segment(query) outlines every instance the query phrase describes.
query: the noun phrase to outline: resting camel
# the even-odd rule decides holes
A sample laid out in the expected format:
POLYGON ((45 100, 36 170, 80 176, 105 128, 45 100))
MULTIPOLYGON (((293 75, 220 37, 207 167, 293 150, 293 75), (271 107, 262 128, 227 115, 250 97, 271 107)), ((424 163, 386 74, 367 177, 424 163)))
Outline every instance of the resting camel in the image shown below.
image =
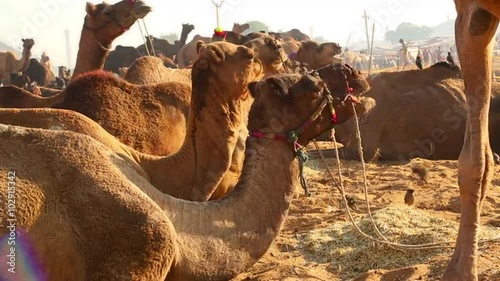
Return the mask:
POLYGON ((165 67, 163 62, 160 58, 152 56, 143 56, 135 61, 126 71, 124 74, 123 79, 134 84, 143 85, 168 82, 173 81, 182 82, 191 85, 191 69, 174 69, 165 67))
MULTIPOLYGON (((312 76, 288 75, 269 78, 248 86, 255 100, 250 116, 249 126, 256 136, 249 138, 242 178, 234 192, 225 200, 205 203, 187 202, 164 194, 147 182, 125 158, 88 136, 64 130, 47 130, 0 125, 0 170, 5 176, 0 181, 3 186, 16 186, 16 196, 24 199, 15 204, 16 232, 24 235, 18 238, 15 245, 29 247, 41 269, 38 277, 53 281, 79 280, 165 280, 170 281, 193 280, 229 280, 250 267, 263 256, 279 233, 286 218, 295 187, 298 183, 298 162, 293 152, 293 144, 283 141, 259 138, 261 132, 282 134, 297 128, 319 111, 319 117, 299 135, 297 143, 304 146, 314 137, 333 126, 329 107, 319 108, 326 97, 325 88, 321 81, 312 76)), ((339 123, 352 117, 351 100, 342 95, 333 100, 339 123)), ((211 62, 197 60, 202 72, 210 71, 211 62)), ((8 226, 10 217, 8 209, 0 215, 3 225, 8 226)), ((18 263, 16 271, 28 270, 29 263, 18 263)), ((7 188, 0 196, 1 202, 8 202, 7 188)), ((11 235, 7 226, 0 229, 1 236, 11 235)))
POLYGON ((340 63, 342 59, 337 59, 335 56, 341 53, 342 49, 339 44, 331 42, 319 44, 319 43, 312 41, 304 41, 300 43, 300 47, 295 57, 291 58, 295 60, 306 64, 309 69, 317 69, 323 66, 334 63, 340 63))
POLYGON ((143 44, 137 47, 137 51, 143 55, 148 55, 146 50, 146 46, 147 46, 151 56, 152 54, 153 48, 157 56, 160 54, 172 60, 174 59, 174 57, 182 47, 186 44, 187 38, 190 32, 194 31, 194 25, 188 24, 183 24, 180 39, 172 44, 167 40, 154 37, 153 36, 145 37, 147 45, 143 44))
POLYGON ((457 15, 455 26, 455 35, 457 48, 463 72, 467 105, 467 119, 464 144, 458 163, 458 173, 460 193, 461 213, 459 232, 455 249, 442 280, 447 281, 454 280, 474 281, 478 280, 476 268, 481 206, 493 175, 493 158, 489 143, 488 130, 488 111, 490 103, 490 99, 492 72, 492 57, 493 39, 498 26, 500 15, 500 5, 499 1, 483 0, 455 0, 457 15))
POLYGON ((110 51, 112 43, 116 38, 120 36, 130 28, 135 23, 137 19, 142 19, 151 11, 151 7, 145 5, 143 1, 139 0, 133 1, 127 0, 123 0, 113 5, 103 3, 96 5, 87 2, 86 9, 87 14, 85 18, 80 39, 79 47, 76 64, 70 82, 80 74, 94 70, 103 69, 106 58, 110 51))
MULTIPOLYGON (((377 151, 380 155, 380 159, 390 161, 399 160, 404 161, 415 157, 438 160, 442 159, 451 160, 458 159, 463 143, 466 124, 466 104, 464 92, 464 85, 460 69, 445 62, 441 62, 423 70, 412 70, 397 72, 380 73, 370 80, 371 89, 362 95, 376 99, 377 107, 364 116, 360 125, 364 155, 367 161, 373 158, 377 151)), ((337 127, 336 132, 337 139, 344 145, 346 159, 359 160, 358 146, 353 122, 349 121, 337 127)), ((500 84, 497 83, 496 95, 500 97, 500 84)), ((492 135, 496 131, 490 130, 492 135)))
POLYGON ((35 43, 33 39, 22 39, 23 47, 22 56, 20 60, 17 60, 15 56, 12 52, 0 52, 0 83, 2 83, 2 79, 4 85, 10 85, 10 73, 18 73, 24 71, 28 67, 31 54, 31 50, 35 43))
POLYGON ((52 71, 48 68, 46 64, 42 63, 35 58, 31 58, 28 66, 23 72, 23 74, 28 76, 32 82, 36 82, 40 86, 52 86, 55 82, 55 77, 52 71))
MULTIPOLYGON (((206 71, 201 71, 199 67, 193 69, 193 77, 194 85, 200 84, 193 88, 186 138, 182 135, 183 144, 180 151, 169 157, 161 157, 143 154, 131 148, 125 148, 140 167, 151 183, 164 193, 169 194, 175 197, 195 201, 207 201, 217 187, 221 198, 236 184, 244 160, 232 156, 234 150, 239 137, 240 127, 247 125, 248 111, 253 100, 249 95, 247 87, 249 82, 257 80, 262 74, 262 67, 260 63, 255 57, 252 50, 242 46, 238 47, 232 44, 222 43, 205 46, 199 43, 200 53, 200 60, 207 61, 211 66, 211 71, 218 73, 241 73, 234 81, 226 77, 214 75, 206 71), (225 184, 218 187, 220 181, 229 168, 230 164, 236 165, 238 169, 224 180, 225 184), (220 112, 226 113, 221 116, 220 112)), ((35 113, 10 111, 0 111, 0 119, 2 123, 45 128, 59 126, 92 136, 97 139, 102 139, 103 133, 94 133, 99 131, 86 122, 80 121, 83 125, 75 126, 74 120, 82 120, 82 117, 76 117, 58 112, 53 114, 41 111, 35 113), (56 116, 61 113, 61 117, 56 116)))
POLYGON ((192 64, 196 59, 197 58, 197 54, 196 45, 198 41, 203 41, 201 42, 207 43, 211 42, 211 38, 209 37, 203 37, 199 35, 195 35, 193 39, 188 43, 182 47, 179 51, 176 56, 175 62, 177 62, 178 67, 181 68, 185 68, 192 64))

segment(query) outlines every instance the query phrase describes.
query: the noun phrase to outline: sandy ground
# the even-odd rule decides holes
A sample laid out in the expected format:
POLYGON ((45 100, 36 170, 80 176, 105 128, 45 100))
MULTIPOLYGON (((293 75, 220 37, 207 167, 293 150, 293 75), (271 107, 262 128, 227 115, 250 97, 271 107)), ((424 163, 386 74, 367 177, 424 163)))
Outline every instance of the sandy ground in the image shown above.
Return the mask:
MULTIPOLYGON (((345 213, 339 209, 339 193, 329 178, 324 167, 318 159, 307 162, 306 174, 313 197, 304 197, 303 190, 299 188, 283 230, 267 254, 245 273, 237 277, 233 281, 304 280, 382 280, 386 281, 407 280, 438 280, 444 271, 452 249, 444 249, 421 251, 399 251, 375 244, 356 234, 345 213), (346 247, 345 240, 351 236, 351 248, 346 247), (363 250, 356 251, 357 246, 363 250)), ((457 161, 429 161, 415 158, 411 163, 391 163, 367 164, 368 193, 373 213, 392 212, 393 219, 382 232, 392 237, 414 237, 415 241, 401 240, 395 242, 413 242, 421 240, 428 234, 428 242, 433 242, 441 236, 441 241, 454 240, 458 226, 460 207, 457 179, 457 161), (424 165, 428 171, 428 183, 423 182, 410 168, 417 163, 424 165), (415 189, 415 204, 409 208, 404 204, 404 196, 408 188, 415 189), (407 213, 407 217, 399 216, 407 213)), ((500 235, 500 166, 496 166, 494 179, 488 192, 482 211, 482 225, 489 238, 500 235)), ((366 216, 366 208, 364 200, 362 168, 360 162, 342 161, 343 181, 346 193, 356 198, 357 211, 353 211, 355 218, 360 219, 366 216)), ((500 242, 481 244, 478 266, 479 280, 500 280, 500 242)), ((328 158, 328 162, 337 178, 336 159, 328 158)))

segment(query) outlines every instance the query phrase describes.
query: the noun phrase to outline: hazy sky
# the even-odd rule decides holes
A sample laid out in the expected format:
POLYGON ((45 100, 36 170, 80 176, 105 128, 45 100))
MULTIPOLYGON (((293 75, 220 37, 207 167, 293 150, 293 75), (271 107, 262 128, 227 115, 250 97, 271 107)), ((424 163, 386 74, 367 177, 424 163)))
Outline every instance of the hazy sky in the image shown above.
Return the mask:
MULTIPOLYGON (((453 0, 358 0, 342 1, 326 0, 225 0, 221 14, 221 26, 226 29, 231 29, 234 22, 242 23, 253 20, 259 20, 270 26, 271 30, 298 28, 309 35, 313 26, 313 36, 321 36, 345 46, 351 33, 351 42, 365 40, 363 13, 365 8, 370 18, 370 29, 374 19, 376 26, 375 38, 382 39, 386 28, 392 29, 402 22, 410 22, 420 25, 435 25, 457 16, 453 0)), ((67 28, 70 33, 71 57, 71 68, 76 60, 77 48, 85 14, 85 0, 0 0, 0 40, 16 48, 21 46, 20 37, 33 37, 36 43, 32 51, 37 58, 44 50, 51 58, 53 65, 67 65, 67 59, 64 32, 67 28)), ((210 37, 216 25, 215 10, 211 0, 145 0, 154 10, 145 19, 149 33, 156 36, 173 32, 180 33, 182 23, 190 23, 196 26, 190 37, 198 34, 210 37)), ((143 42, 137 22, 128 32, 116 40, 114 44, 137 46, 143 42)), ((89 0, 94 4, 101 3, 96 0, 89 0)), ((115 0, 110 0, 109 3, 115 3, 115 0)))

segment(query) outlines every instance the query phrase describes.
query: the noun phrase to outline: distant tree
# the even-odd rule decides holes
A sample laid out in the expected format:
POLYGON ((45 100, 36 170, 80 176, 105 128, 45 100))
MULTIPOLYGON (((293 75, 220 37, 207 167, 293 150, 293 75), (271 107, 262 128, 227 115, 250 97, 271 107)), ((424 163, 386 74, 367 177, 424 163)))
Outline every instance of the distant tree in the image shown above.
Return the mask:
POLYGON ((405 41, 412 40, 422 40, 431 38, 432 30, 430 27, 424 26, 418 26, 414 24, 410 23, 402 23, 395 29, 397 30, 392 30, 385 33, 385 39, 393 43, 397 43, 402 37, 405 41))
POLYGON ((245 35, 249 33, 256 32, 264 31, 268 32, 269 30, 269 26, 262 22, 258 21, 250 21, 248 22, 247 22, 250 26, 251 27, 242 34, 246 34, 245 35))
POLYGON ((164 39, 168 41, 169 43, 174 44, 176 40, 179 40, 179 35, 176 33, 171 33, 164 35, 160 36, 161 39, 164 39))

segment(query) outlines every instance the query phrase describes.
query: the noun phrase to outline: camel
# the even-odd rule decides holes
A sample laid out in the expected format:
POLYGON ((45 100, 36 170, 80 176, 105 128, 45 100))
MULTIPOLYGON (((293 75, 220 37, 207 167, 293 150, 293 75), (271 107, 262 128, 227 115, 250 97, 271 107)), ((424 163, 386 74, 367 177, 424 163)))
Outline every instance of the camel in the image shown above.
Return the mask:
MULTIPOLYGON (((145 37, 147 45, 149 52, 155 51, 157 57, 160 54, 174 61, 174 57, 178 52, 186 43, 188 35, 195 29, 194 25, 188 24, 183 24, 181 34, 179 41, 174 42, 174 44, 169 43, 167 40, 154 37, 153 36, 145 37)), ((135 49, 144 56, 144 55, 148 55, 146 49, 146 45, 142 44, 135 49)), ((149 55, 153 55, 152 53, 149 55)))
POLYGON ((121 72, 118 70, 122 67, 128 67, 133 64, 136 60, 142 56, 135 47, 127 46, 117 45, 114 50, 110 52, 106 58, 105 63, 103 67, 104 70, 113 72, 117 74, 121 72))
POLYGON ((253 49, 256 51, 257 56, 262 63, 266 77, 280 73, 285 73, 284 64, 288 59, 286 54, 280 41, 275 39, 270 36, 250 40, 243 44, 243 45, 253 49))
POLYGON ((47 66, 45 63, 42 63, 35 58, 31 58, 28 66, 23 73, 25 75, 29 77, 31 81, 36 83, 41 86, 52 86, 55 82, 55 77, 53 73, 47 66))
POLYGON ((20 60, 17 60, 15 56, 12 52, 0 52, 0 83, 2 83, 2 79, 4 85, 10 85, 10 73, 18 73, 24 71, 28 66, 31 55, 31 50, 35 43, 33 39, 22 39, 23 47, 22 56, 20 60))
MULTIPOLYGON (((163 66, 161 60, 154 57, 146 56, 140 58, 129 67, 123 77, 127 81, 134 84, 143 85, 176 81, 191 84, 191 69, 168 69, 163 66)), ((283 52, 279 43, 271 37, 268 36, 266 39, 255 39, 243 44, 246 46, 253 49, 264 67, 265 76, 271 75, 279 73, 284 73, 283 62, 287 60, 286 56, 283 52)))
POLYGON ((300 47, 294 59, 302 63, 304 63, 311 69, 317 69, 323 66, 334 63, 339 63, 342 61, 336 58, 335 56, 341 53, 341 48, 339 44, 331 42, 319 44, 319 43, 312 41, 304 41, 300 43, 300 47))
POLYGON ((457 48, 464 78, 467 107, 467 118, 464 144, 458 160, 458 172, 461 208, 460 226, 455 249, 442 280, 447 281, 455 280, 474 281, 478 280, 476 263, 477 263, 478 236, 480 221, 481 206, 492 178, 494 161, 490 147, 488 133, 488 111, 490 103, 490 97, 492 77, 492 59, 493 41, 500 17, 500 2, 488 0, 455 0, 457 15, 455 26, 455 35, 457 48))
POLYGON ((292 55, 292 56, 297 53, 300 49, 301 44, 298 41, 291 37, 286 37, 281 39, 283 42, 283 46, 285 51, 289 56, 292 55))
MULTIPOLYGON (((239 137, 240 127, 247 125, 248 113, 252 100, 248 93, 247 84, 258 79, 262 74, 262 67, 259 61, 255 59, 253 51, 245 47, 226 43, 204 46, 199 43, 200 53, 200 59, 193 69, 193 81, 209 85, 204 87, 193 89, 186 137, 182 136, 183 145, 178 152, 168 157, 161 157, 143 154, 131 148, 128 151, 144 171, 151 183, 164 193, 172 195, 178 198, 195 201, 207 201, 217 187, 222 190, 217 193, 224 195, 236 184, 240 174, 231 175, 230 179, 236 179, 235 181, 225 180, 226 185, 217 186, 231 164, 238 167, 237 172, 241 172, 243 159, 231 158, 239 137), (241 73, 236 80, 228 80, 223 76, 218 77, 215 73, 234 72, 241 73), (208 80, 217 81, 219 85, 224 85, 223 90, 210 84, 208 80), (209 63, 210 71, 204 70, 204 63, 209 63), (241 161, 235 164, 230 161, 241 161), (215 123, 212 126, 207 122, 215 123), (211 173, 202 172, 207 170, 211 173)), ((19 118, 19 114, 13 116, 3 111, 0 115, 3 122, 10 124, 15 120, 22 120, 24 126, 31 126, 33 117, 19 118)), ((71 127, 72 119, 67 118, 69 124, 61 123, 56 124, 66 128, 71 127)), ((87 133, 79 128, 92 128, 92 126, 84 125, 77 127, 79 133, 87 133)), ((43 123, 42 117, 35 117, 37 123, 50 124, 50 122, 43 123)), ((89 129, 90 134, 98 130, 89 129)), ((49 120, 58 120, 53 117, 49 120)), ((105 135, 101 133, 97 136, 105 135)))
POLYGON ((241 34, 250 28, 250 25, 248 23, 242 24, 234 23, 233 25, 232 32, 239 33, 241 34))
MULTIPOLYGON (((42 270, 38 275, 52 281, 75 280, 165 280, 169 281, 192 280, 229 280, 250 267, 263 256, 282 229, 293 195, 293 189, 298 183, 298 162, 293 152, 293 144, 283 141, 253 137, 249 138, 242 178, 235 191, 225 200, 205 203, 188 202, 161 193, 138 174, 128 160, 89 136, 63 130, 46 130, 14 126, 0 125, 0 171, 6 175, 0 181, 5 186, 16 186, 15 196, 24 199, 15 205, 16 233, 23 233, 24 239, 16 239, 20 247, 25 240, 42 270), (257 204, 256 208, 240 208, 257 204)), ((250 116, 250 129, 255 132, 285 133, 300 126, 318 110, 319 117, 298 136, 297 144, 304 146, 317 135, 333 126, 329 107, 319 108, 326 96, 324 85, 315 77, 295 74, 270 78, 248 86, 255 100, 250 116)), ((333 99, 339 123, 353 116, 350 98, 344 103, 333 99)), ((1 216, 1 221, 8 226, 13 212, 6 210, 1 216)), ((0 193, 0 199, 8 203, 8 191, 0 193)), ((8 227, 2 227, 0 235, 11 235, 8 227)), ((18 263, 16 270, 22 271, 28 264, 18 263)))
POLYGON ((165 67, 162 60, 160 58, 152 56, 143 56, 135 61, 126 71, 124 74, 123 79, 131 83, 139 85, 144 85, 158 83, 162 83, 174 81, 186 83, 191 85, 191 69, 173 69, 165 67))
POLYGON ((193 39, 188 43, 181 48, 180 49, 176 56, 175 62, 177 62, 178 68, 186 68, 192 64, 196 59, 198 55, 197 54, 196 45, 198 41, 203 41, 201 42, 207 43, 211 42, 211 38, 209 37, 203 37, 199 35, 195 35, 193 39))
MULTIPOLYGON (((463 143, 465 131, 466 104, 461 70, 457 66, 453 66, 445 62, 441 62, 421 71, 416 70, 382 73, 370 80, 371 89, 362 94, 377 101, 377 107, 364 116, 360 125, 364 155, 365 160, 372 159, 377 152, 380 156, 380 160, 395 161, 405 161, 416 157, 437 160, 454 160, 458 159, 463 143), (398 116, 396 121, 393 116, 398 116)), ((336 127, 336 138, 344 145, 345 157, 352 160, 358 160, 359 156, 354 125, 351 121, 336 127)), ((498 83, 496 96, 500 98, 500 83, 498 83)), ((490 130, 492 135, 496 131, 490 130)), ((494 125, 494 121, 489 124, 494 125)))
POLYGON ((86 9, 86 16, 84 22, 80 39, 76 65, 70 80, 71 81, 83 73, 94 70, 103 69, 106 58, 110 51, 112 43, 116 38, 120 36, 130 28, 135 23, 137 19, 142 19, 151 11, 151 7, 145 5, 143 1, 139 0, 133 1, 127 0, 123 0, 112 5, 104 3, 96 5, 87 2, 86 9))

